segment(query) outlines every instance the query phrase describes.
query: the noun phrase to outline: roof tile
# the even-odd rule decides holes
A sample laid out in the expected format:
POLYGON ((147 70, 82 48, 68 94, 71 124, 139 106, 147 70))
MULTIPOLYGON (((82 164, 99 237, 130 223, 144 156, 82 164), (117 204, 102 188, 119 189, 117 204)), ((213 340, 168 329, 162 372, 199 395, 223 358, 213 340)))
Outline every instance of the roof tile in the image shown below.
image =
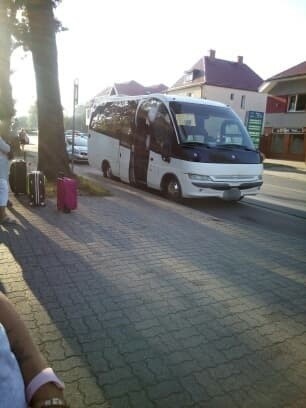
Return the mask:
POLYGON ((306 61, 303 62, 288 69, 280 73, 275 75, 268 79, 266 80, 268 81, 278 79, 293 77, 302 75, 306 75, 306 61))
MULTIPOLYGON (((204 82, 205 84, 229 88, 256 91, 263 81, 249 66, 243 63, 229 61, 206 56, 200 59, 188 72, 193 71, 195 72, 194 80, 189 84, 191 85, 195 83, 204 82)), ((187 84, 184 80, 186 76, 182 76, 173 86, 172 88, 182 86, 187 84)))

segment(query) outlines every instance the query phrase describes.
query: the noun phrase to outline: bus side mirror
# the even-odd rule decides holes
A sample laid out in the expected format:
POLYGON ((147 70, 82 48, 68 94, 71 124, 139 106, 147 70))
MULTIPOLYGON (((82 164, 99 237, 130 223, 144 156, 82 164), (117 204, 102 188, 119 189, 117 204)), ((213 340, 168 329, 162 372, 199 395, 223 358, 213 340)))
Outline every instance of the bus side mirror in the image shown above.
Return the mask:
POLYGON ((264 161, 266 157, 264 153, 258 150, 260 157, 260 161, 261 163, 264 162, 264 161))

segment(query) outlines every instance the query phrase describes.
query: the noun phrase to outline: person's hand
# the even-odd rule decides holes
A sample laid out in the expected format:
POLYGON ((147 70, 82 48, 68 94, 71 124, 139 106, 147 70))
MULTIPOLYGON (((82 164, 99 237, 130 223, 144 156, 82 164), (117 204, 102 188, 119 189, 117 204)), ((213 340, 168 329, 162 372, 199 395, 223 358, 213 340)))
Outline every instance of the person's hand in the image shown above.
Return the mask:
MULTIPOLYGON (((33 398, 32 398, 30 407, 33 408, 39 408, 44 405, 42 405, 44 401, 49 400, 56 398, 60 399, 60 400, 64 401, 64 398, 63 391, 57 387, 54 383, 47 383, 43 385, 34 393, 33 398)), ((62 408, 66 407, 62 406, 62 408)))

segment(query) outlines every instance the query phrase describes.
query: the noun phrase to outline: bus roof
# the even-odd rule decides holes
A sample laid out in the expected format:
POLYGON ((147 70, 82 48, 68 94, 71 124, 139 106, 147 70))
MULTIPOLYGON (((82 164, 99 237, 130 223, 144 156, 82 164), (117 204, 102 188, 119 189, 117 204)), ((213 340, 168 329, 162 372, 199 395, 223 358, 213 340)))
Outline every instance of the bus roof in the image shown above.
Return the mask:
POLYGON ((157 98, 164 102, 173 102, 178 101, 176 102, 193 103, 207 105, 224 107, 228 106, 223 103, 211 100, 191 97, 179 95, 157 94, 147 94, 149 95, 126 96, 109 96, 99 97, 94 100, 94 105, 98 105, 103 102, 109 101, 115 101, 138 100, 136 101, 152 98, 157 98))

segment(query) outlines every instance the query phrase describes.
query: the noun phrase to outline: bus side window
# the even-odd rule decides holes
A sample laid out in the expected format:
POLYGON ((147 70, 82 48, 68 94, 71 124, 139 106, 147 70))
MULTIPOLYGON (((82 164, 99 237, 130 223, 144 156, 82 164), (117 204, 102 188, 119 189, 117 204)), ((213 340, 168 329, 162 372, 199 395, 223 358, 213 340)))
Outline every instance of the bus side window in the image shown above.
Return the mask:
POLYGON ((123 145, 130 146, 132 143, 132 137, 135 131, 134 124, 134 120, 136 108, 137 107, 136 103, 132 101, 127 101, 122 108, 120 126, 120 134, 121 142, 123 145))
POLYGON ((167 108, 165 106, 162 102, 154 98, 146 101, 140 107, 137 117, 137 126, 139 137, 143 139, 146 150, 149 148, 155 152, 160 154, 164 145, 166 144, 170 145, 175 135, 167 108), (148 147, 148 140, 150 145, 148 147), (149 135, 149 137, 145 136, 149 135))
POLYGON ((102 133, 102 128, 101 124, 103 116, 104 106, 105 105, 101 105, 97 107, 96 108, 91 117, 89 128, 92 129, 97 132, 102 133))
POLYGON ((94 113, 93 113, 90 125, 90 128, 99 133, 101 133, 109 136, 116 137, 114 123, 116 120, 116 111, 115 113, 117 107, 111 102, 106 102, 97 107, 94 113))
POLYGON ((172 126, 171 120, 168 112, 165 106, 161 104, 154 123, 153 126, 153 139, 151 143, 155 144, 158 150, 158 153, 160 153, 165 145, 170 149, 175 136, 174 130, 172 126))

